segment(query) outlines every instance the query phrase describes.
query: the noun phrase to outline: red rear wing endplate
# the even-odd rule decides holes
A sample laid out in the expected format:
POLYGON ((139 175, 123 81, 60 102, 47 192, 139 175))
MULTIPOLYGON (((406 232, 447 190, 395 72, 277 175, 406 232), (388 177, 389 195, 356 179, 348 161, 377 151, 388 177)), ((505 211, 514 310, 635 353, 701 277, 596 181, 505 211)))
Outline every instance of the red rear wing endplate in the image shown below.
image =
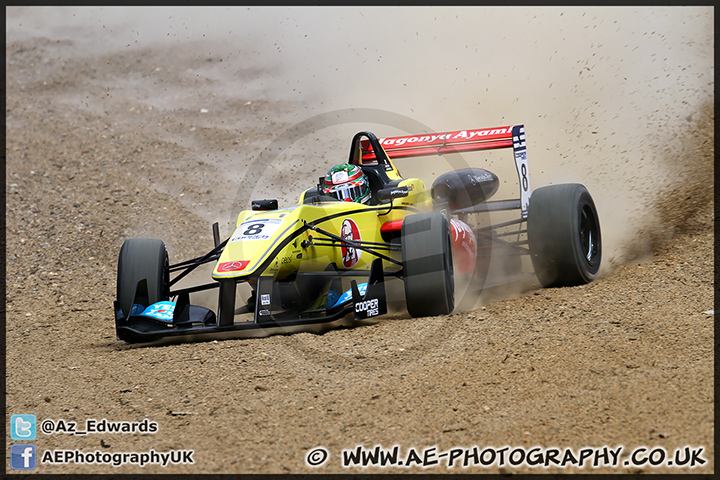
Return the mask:
MULTIPOLYGON (((439 155, 490 149, 508 148, 512 146, 520 185, 522 217, 526 219, 528 210, 531 191, 529 183, 524 125, 511 126, 447 132, 384 138, 378 139, 379 143, 391 159, 433 155, 439 155)), ((364 139, 361 143, 363 161, 375 159, 375 153, 368 141, 364 139)))

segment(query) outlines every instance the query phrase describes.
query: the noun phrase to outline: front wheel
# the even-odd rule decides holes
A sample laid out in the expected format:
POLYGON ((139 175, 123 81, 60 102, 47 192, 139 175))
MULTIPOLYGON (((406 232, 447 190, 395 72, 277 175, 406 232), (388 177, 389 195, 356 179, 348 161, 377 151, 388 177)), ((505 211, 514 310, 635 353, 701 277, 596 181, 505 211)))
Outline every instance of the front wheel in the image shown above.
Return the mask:
POLYGON ((447 219, 440 213, 413 214, 404 219, 401 234, 405 292, 407 310, 412 317, 431 316, 451 313, 454 308, 454 288, 453 265, 451 241, 447 219))
POLYGON ((533 191, 530 201, 527 224, 527 232, 530 253, 536 276, 544 287, 576 286, 588 283, 596 278, 601 263, 601 239, 599 219, 593 200, 586 188, 580 184, 560 184, 543 187, 533 191))
POLYGON ((165 244, 159 240, 143 238, 127 239, 123 244, 119 253, 117 281, 117 299, 121 310, 125 319, 130 316, 139 281, 147 280, 147 298, 144 291, 139 292, 142 299, 142 306, 146 307, 160 301, 168 300, 169 286, 169 260, 165 244))

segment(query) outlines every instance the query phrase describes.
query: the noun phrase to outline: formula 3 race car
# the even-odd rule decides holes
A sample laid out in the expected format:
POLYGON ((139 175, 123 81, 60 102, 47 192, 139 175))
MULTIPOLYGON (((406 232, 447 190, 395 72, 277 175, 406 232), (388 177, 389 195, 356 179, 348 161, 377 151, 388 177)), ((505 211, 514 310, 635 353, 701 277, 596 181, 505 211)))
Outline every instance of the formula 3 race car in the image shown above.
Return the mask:
POLYGON ((129 342, 150 342, 165 338, 188 340, 284 332, 294 326, 347 325, 387 313, 385 280, 389 278, 402 280, 407 311, 413 317, 450 314, 456 306, 456 291, 459 284, 482 286, 490 252, 500 252, 517 257, 530 255, 533 273, 544 287, 570 286, 588 283, 596 277, 601 261, 600 225, 595 205, 587 189, 581 184, 550 185, 530 191, 524 125, 377 139, 373 132, 358 132, 352 140, 348 163, 360 167, 369 180, 372 197, 368 204, 342 201, 324 194, 321 183, 301 193, 298 205, 279 209, 277 199, 252 200, 251 210, 239 212, 233 235, 221 241, 217 222, 213 226, 214 248, 202 256, 171 265, 165 245, 160 239, 128 238, 121 247, 118 263, 117 296, 114 306, 117 339, 129 342), (393 161, 412 157, 505 148, 513 150, 520 190, 519 199, 490 200, 500 187, 497 175, 482 168, 463 168, 440 175, 429 190, 420 178, 402 178, 393 161), (187 288, 177 288, 177 282, 199 266, 214 262, 211 282, 187 288), (518 211, 518 218, 492 225, 471 226, 470 216, 499 212, 518 211), (218 289, 217 311, 190 302, 191 294, 218 289), (238 304, 237 285, 247 283, 253 292, 247 302, 238 304))

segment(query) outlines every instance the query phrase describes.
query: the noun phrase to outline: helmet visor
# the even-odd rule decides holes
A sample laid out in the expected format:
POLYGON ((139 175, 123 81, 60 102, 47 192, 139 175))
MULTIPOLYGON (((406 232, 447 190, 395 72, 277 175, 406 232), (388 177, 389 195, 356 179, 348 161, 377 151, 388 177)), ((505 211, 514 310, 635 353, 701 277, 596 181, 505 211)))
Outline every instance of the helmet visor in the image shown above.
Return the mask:
POLYGON ((366 185, 360 184, 344 183, 346 184, 336 185, 325 189, 325 193, 338 199, 339 200, 344 201, 347 199, 354 201, 358 200, 366 194, 366 185))

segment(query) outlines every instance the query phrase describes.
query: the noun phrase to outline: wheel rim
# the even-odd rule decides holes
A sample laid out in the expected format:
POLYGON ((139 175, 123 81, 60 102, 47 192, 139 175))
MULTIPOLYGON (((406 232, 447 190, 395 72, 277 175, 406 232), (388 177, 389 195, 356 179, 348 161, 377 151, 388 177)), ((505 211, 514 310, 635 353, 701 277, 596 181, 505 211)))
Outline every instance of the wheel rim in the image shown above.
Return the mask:
POLYGON ((599 251, 599 243, 600 239, 598 222, 593 210, 590 205, 585 204, 581 211, 580 234, 581 245, 583 253, 588 263, 592 266, 596 265, 599 251))

